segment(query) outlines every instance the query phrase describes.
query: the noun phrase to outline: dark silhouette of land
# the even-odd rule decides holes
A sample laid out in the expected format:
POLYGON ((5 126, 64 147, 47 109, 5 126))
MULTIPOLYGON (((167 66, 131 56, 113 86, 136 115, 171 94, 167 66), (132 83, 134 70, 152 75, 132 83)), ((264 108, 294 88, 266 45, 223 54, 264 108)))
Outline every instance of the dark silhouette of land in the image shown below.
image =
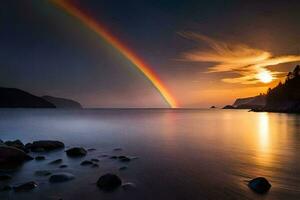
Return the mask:
POLYGON ((49 102, 53 104, 58 108, 82 108, 81 104, 73 100, 68 99, 64 98, 55 97, 49 96, 42 96, 42 98, 49 102))

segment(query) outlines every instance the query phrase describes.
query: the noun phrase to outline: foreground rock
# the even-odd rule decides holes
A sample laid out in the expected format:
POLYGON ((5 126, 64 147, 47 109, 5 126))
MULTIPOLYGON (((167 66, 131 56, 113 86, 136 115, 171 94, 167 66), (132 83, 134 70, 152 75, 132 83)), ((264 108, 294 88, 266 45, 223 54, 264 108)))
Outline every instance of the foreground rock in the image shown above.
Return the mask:
POLYGON ((63 160, 61 159, 57 159, 55 160, 50 162, 49 164, 59 164, 63 162, 63 160))
POLYGON ((26 161, 34 159, 32 157, 28 155, 23 151, 14 147, 7 146, 3 145, 0 145, 0 169, 9 169, 14 168, 19 166, 26 161))
POLYGON ((63 143, 59 141, 46 140, 43 140, 39 141, 35 141, 31 144, 27 144, 28 148, 33 152, 40 152, 56 150, 61 149, 65 147, 64 143, 63 143))
POLYGON ((249 188, 250 188, 257 193, 263 194, 264 193, 268 192, 271 187, 271 185, 266 178, 262 177, 258 177, 256 178, 251 180, 248 184, 249 188))
POLYGON ((109 191, 113 190, 119 187, 122 183, 121 179, 117 176, 118 175, 107 173, 109 174, 106 174, 100 177, 97 182, 97 186, 102 190, 109 191))
POLYGON ((25 152, 27 151, 24 144, 19 140, 16 140, 12 141, 7 141, 3 143, 8 146, 14 147, 21 150, 25 152))
POLYGON ((38 186, 37 185, 34 181, 30 181, 32 182, 29 182, 22 184, 18 186, 13 187, 14 191, 17 192, 21 192, 25 191, 23 192, 28 191, 33 189, 38 186))
POLYGON ((67 150, 66 151, 67 155, 70 157, 82 157, 86 155, 87 153, 87 152, 84 148, 80 147, 73 147, 75 148, 71 148, 67 150))
POLYGON ((53 183, 57 183, 69 181, 75 178, 75 176, 73 174, 69 173, 56 173, 58 174, 54 174, 50 176, 49 181, 49 182, 53 183))

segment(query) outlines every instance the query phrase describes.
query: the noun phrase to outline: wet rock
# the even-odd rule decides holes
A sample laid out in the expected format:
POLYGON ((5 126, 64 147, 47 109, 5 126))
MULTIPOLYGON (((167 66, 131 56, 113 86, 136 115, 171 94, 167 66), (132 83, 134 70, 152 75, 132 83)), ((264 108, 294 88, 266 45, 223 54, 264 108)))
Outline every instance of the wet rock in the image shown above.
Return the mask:
POLYGON ((45 156, 36 156, 35 159, 36 160, 38 161, 45 160, 45 156))
POLYGON ((63 164, 65 165, 60 165, 59 168, 67 168, 69 166, 67 165, 63 164))
POLYGON ((112 156, 109 158, 113 159, 117 159, 119 157, 116 156, 112 156))
POLYGON ((132 190, 136 189, 136 185, 133 183, 130 182, 122 184, 122 188, 127 191, 128 190, 132 190))
POLYGON ((57 159, 55 160, 50 162, 49 164, 59 164, 63 162, 63 160, 61 159, 57 159))
POLYGON ((87 152, 84 148, 80 147, 73 147, 75 148, 71 148, 66 151, 67 155, 71 157, 82 157, 86 155, 87 153, 87 152))
POLYGON ((84 160, 86 161, 82 161, 80 165, 84 166, 89 165, 93 165, 93 162, 88 160, 84 160))
POLYGON ((50 171, 46 170, 37 170, 39 171, 35 171, 35 175, 40 176, 48 176, 52 174, 50 171))
POLYGON ((5 174, 0 174, 0 181, 6 181, 11 179, 13 178, 9 175, 5 174))
POLYGON ((19 166, 26 161, 34 159, 32 157, 28 155, 23 151, 17 148, 9 146, 1 145, 0 148, 0 169, 11 169, 15 168, 19 166))
POLYGON ((8 191, 12 190, 12 187, 10 185, 7 185, 3 186, 0 190, 1 191, 8 191))
POLYGON ((99 159, 94 158, 90 160, 93 162, 99 162, 99 159))
POLYGON ((76 177, 72 174, 70 173, 56 173, 58 174, 54 174, 50 176, 49 181, 49 182, 54 183, 64 182, 69 181, 75 178, 76 177))
POLYGON ((95 151, 97 149, 93 148, 90 148, 86 150, 90 152, 92 151, 95 151))
POLYGON ((23 192, 28 191, 33 189, 38 186, 37 185, 34 181, 31 181, 26 183, 25 183, 18 186, 13 187, 13 190, 16 192, 20 192, 25 191, 23 192))
POLYGON ((16 140, 12 141, 7 141, 3 143, 8 146, 14 147, 21 150, 25 152, 27 151, 24 144, 19 140, 16 140))
POLYGON ((257 193, 262 194, 268 192, 268 191, 271 187, 271 185, 266 178, 262 177, 258 177, 253 179, 248 183, 249 188, 250 188, 257 193))
POLYGON ((118 159, 123 162, 127 162, 131 161, 131 159, 125 156, 119 156, 118 159))
POLYGON ((126 170, 128 167, 127 166, 123 166, 118 169, 121 171, 126 170))
POLYGON ((31 146, 29 147, 32 152, 34 152, 49 151, 61 149, 65 147, 64 143, 63 143, 59 141, 46 140, 43 140, 39 141, 35 141, 30 145, 31 146))
POLYGON ((117 176, 118 175, 108 173, 108 174, 103 175, 99 178, 97 182, 97 186, 102 190, 109 191, 113 190, 119 187, 122 183, 121 179, 117 176))
POLYGON ((115 151, 122 151, 122 148, 114 148, 116 149, 112 149, 115 151))
POLYGON ((92 168, 98 168, 100 166, 98 164, 94 163, 92 166, 92 168))

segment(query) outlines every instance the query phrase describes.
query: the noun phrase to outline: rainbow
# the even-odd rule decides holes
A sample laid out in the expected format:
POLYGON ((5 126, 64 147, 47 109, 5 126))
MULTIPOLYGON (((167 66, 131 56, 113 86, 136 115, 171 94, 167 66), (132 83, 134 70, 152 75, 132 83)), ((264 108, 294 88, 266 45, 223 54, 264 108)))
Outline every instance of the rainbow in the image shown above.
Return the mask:
POLYGON ((84 12, 74 5, 68 0, 51 0, 54 4, 61 8, 69 14, 75 17, 81 21, 85 25, 93 31, 99 36, 104 39, 115 48, 135 66, 153 85, 161 95, 171 108, 178 108, 178 104, 175 98, 171 94, 157 74, 151 69, 151 67, 140 58, 131 50, 126 46, 117 38, 102 24, 97 21, 86 14, 84 12))

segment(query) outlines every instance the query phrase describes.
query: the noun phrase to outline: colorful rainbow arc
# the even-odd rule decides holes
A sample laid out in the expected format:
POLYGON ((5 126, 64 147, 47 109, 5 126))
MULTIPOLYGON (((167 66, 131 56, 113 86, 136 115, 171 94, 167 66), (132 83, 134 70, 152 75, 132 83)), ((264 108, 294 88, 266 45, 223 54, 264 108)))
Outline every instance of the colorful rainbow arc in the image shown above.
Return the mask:
POLYGON ((178 108, 178 104, 175 98, 171 94, 155 72, 141 59, 132 51, 127 47, 119 40, 115 37, 106 29, 104 25, 101 24, 97 21, 93 19, 78 8, 72 4, 67 0, 52 0, 52 2, 60 7, 65 11, 78 19, 85 25, 95 32, 102 38, 104 39, 115 48, 129 60, 138 69, 148 78, 153 85, 158 91, 171 108, 178 108))

